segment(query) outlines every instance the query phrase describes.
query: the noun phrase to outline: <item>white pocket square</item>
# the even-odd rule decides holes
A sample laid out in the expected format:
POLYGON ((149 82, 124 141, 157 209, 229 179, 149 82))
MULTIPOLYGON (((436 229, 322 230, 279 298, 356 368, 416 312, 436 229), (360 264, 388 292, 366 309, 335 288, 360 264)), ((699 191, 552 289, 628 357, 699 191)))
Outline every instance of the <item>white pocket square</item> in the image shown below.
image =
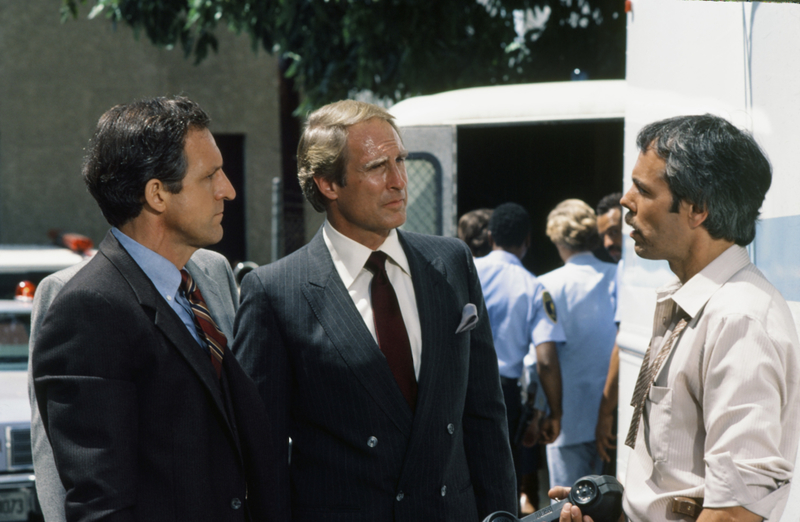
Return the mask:
POLYGON ((455 333, 458 334, 473 329, 478 322, 477 308, 473 303, 468 303, 463 307, 461 321, 455 333))

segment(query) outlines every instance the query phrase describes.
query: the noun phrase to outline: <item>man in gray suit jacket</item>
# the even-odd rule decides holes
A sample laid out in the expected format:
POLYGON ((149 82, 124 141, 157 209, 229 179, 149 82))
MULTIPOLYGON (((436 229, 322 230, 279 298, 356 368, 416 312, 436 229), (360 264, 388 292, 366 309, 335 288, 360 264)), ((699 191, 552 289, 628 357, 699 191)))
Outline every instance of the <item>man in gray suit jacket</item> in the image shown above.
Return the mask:
MULTIPOLYGON (((268 499, 277 453, 264 444, 270 432, 265 409, 256 388, 228 350, 236 292, 230 270, 221 256, 198 249, 221 240, 223 203, 236 195, 223 171, 221 155, 208 128, 209 118, 198 105, 183 97, 149 99, 112 108, 101 117, 84 164, 84 180, 112 227, 94 257, 76 273, 56 276, 51 293, 56 293, 36 334, 31 357, 31 371, 40 420, 51 446, 58 479, 65 491, 63 506, 66 521, 274 521, 268 499), (54 288, 69 277, 60 292, 54 288)), ((48 513, 58 512, 61 491, 50 489, 44 496, 48 513)))
POLYGON ((286 440, 292 438, 291 454, 276 471, 279 486, 272 501, 281 519, 296 521, 426 522, 431 521, 476 522, 495 510, 515 511, 515 483, 495 351, 479 282, 469 250, 460 240, 396 231, 405 222, 407 197, 404 160, 407 155, 390 114, 375 105, 347 100, 323 107, 310 116, 298 149, 299 179, 308 200, 328 218, 310 244, 276 263, 256 269, 243 280, 241 306, 236 318, 234 353, 256 382, 274 425, 270 444, 288 452, 286 440))

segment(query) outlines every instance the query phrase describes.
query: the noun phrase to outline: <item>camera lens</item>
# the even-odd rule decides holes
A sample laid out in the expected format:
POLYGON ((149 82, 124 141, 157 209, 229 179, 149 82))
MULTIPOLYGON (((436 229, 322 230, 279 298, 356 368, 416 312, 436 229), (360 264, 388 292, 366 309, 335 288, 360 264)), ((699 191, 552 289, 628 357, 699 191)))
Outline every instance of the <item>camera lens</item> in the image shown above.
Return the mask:
POLYGON ((588 504, 597 496, 597 489, 595 484, 587 480, 583 480, 576 484, 572 493, 577 503, 582 504, 588 504))

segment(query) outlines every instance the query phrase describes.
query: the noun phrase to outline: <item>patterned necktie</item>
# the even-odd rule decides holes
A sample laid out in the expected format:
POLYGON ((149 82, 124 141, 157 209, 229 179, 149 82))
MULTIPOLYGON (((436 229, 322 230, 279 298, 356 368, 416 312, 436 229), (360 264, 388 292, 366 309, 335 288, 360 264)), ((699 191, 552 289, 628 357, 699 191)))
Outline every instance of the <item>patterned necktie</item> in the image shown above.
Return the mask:
POLYGON ((184 292, 191 306, 193 313, 196 327, 198 332, 207 343, 210 350, 211 358, 211 362, 215 370, 217 377, 220 378, 222 362, 227 344, 227 340, 224 334, 217 326, 210 314, 204 299, 199 289, 186 269, 182 269, 181 272, 182 281, 181 288, 184 292))
POLYGON ((666 343, 664 343, 653 364, 649 364, 652 345, 648 347, 636 384, 631 404, 634 408, 634 412, 625 442, 626 445, 633 449, 635 445, 639 424, 644 408, 645 402, 651 387, 659 371, 677 338, 688 324, 686 318, 682 317, 676 325, 666 343))
POLYGON ((370 256, 365 266, 373 275, 370 290, 374 323, 379 346, 385 357, 402 393, 413 410, 416 404, 417 392, 417 383, 414 372, 413 360, 407 331, 401 313, 396 294, 388 278, 385 268, 386 254, 376 250, 370 256))

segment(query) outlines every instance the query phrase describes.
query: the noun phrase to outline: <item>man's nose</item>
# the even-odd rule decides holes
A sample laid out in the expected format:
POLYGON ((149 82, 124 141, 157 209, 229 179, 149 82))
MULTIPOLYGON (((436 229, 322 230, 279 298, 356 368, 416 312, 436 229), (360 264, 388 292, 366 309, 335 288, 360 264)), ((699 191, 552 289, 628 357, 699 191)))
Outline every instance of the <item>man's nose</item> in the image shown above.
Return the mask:
POLYGON ((630 196, 632 190, 633 190, 634 186, 632 186, 623 196, 620 200, 620 204, 624 207, 631 211, 633 211, 633 204, 632 200, 630 196))
POLYGON ((404 164, 401 163, 391 162, 387 175, 387 183, 391 189, 402 190, 406 188, 407 184, 407 176, 404 164))
POLYGON ((216 193, 217 199, 224 199, 229 201, 235 199, 236 195, 236 192, 226 174, 221 170, 221 184, 216 193))

